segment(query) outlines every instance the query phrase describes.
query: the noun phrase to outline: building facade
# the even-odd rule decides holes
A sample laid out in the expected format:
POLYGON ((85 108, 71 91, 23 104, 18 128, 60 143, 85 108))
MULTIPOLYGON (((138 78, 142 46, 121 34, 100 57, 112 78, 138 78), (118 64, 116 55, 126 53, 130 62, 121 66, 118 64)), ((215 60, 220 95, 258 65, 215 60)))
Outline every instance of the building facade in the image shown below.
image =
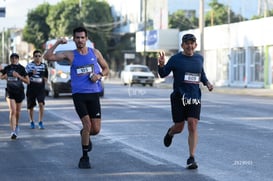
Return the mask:
MULTIPOLYGON (((272 21, 273 23, 273 17, 258 19, 237 23, 221 25, 204 28, 204 64, 208 78, 211 82, 217 86, 245 87, 262 88, 273 88, 273 38, 272 34, 273 30, 272 21)), ((155 33, 161 31, 155 30, 147 31, 147 35, 150 35, 153 31, 156 36, 150 36, 153 38, 147 38, 146 45, 146 50, 155 52, 159 51, 174 52, 173 46, 176 45, 178 51, 182 51, 181 46, 181 40, 183 35, 187 33, 193 33, 197 38, 197 44, 200 45, 200 32, 198 28, 177 33, 177 37, 173 37, 175 31, 164 30, 169 34, 155 33), (165 46, 163 42, 172 43, 172 48, 167 48, 171 46, 165 46), (152 40, 154 44, 150 45, 148 40, 152 40)), ((143 32, 136 32, 136 47, 143 47, 143 32)), ((197 51, 200 51, 200 46, 197 46, 197 51)), ((136 51, 140 51, 144 48, 140 48, 136 51)))
MULTIPOLYGON (((272 35, 273 29, 272 23, 273 17, 269 17, 256 20, 244 21, 244 22, 208 27, 204 28, 204 54, 206 71, 208 76, 213 82, 214 84, 219 86, 260 87, 268 88, 273 86, 273 39, 272 35)), ((199 29, 185 31, 180 33, 180 41, 183 34, 191 32, 198 37, 200 37, 199 29)), ((200 43, 199 39, 197 43, 200 43)))
POLYGON ((143 30, 146 28, 153 29, 168 29, 168 0, 132 0, 128 1, 120 0, 106 0, 112 8, 112 14, 116 22, 120 22, 120 25, 115 28, 115 32, 120 34, 125 33, 132 33, 143 30), (144 23, 146 18, 146 24, 144 23))

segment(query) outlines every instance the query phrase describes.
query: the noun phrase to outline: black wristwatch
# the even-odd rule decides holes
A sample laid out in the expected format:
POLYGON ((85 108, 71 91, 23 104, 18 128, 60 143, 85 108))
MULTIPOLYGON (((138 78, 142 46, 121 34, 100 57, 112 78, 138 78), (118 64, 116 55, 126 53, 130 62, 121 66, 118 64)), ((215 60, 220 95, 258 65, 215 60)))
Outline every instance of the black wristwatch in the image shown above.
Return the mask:
POLYGON ((97 73, 103 77, 104 76, 102 72, 97 73))

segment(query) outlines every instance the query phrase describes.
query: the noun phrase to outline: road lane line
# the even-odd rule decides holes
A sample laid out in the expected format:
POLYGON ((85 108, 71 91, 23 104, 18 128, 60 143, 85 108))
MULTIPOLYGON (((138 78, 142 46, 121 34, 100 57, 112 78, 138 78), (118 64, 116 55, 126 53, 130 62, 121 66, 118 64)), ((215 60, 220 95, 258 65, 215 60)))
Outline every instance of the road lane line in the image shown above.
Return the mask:
POLYGON ((128 148, 124 148, 123 150, 122 148, 122 152, 123 152, 129 155, 134 157, 139 160, 141 160, 146 163, 154 166, 161 165, 165 164, 162 162, 147 156, 146 156, 142 153, 140 153, 134 150, 128 148))

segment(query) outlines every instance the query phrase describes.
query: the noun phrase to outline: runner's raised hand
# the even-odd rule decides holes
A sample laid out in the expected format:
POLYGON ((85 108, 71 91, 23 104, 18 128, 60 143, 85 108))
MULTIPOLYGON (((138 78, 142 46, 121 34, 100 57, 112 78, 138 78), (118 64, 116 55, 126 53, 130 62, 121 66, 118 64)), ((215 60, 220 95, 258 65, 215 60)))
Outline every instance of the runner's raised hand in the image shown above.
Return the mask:
POLYGON ((165 52, 161 51, 163 52, 159 52, 158 62, 160 67, 163 67, 165 63, 165 52))

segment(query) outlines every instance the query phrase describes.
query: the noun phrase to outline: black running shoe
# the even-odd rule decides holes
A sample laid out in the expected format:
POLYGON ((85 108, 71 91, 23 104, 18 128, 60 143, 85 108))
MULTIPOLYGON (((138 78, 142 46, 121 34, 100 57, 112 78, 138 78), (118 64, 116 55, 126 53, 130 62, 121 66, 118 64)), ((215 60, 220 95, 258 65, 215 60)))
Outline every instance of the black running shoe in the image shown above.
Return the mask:
POLYGON ((173 136, 169 135, 169 132, 171 128, 169 128, 164 138, 164 144, 167 148, 168 147, 170 146, 172 142, 173 136))
MULTIPOLYGON (((92 149, 92 143, 90 139, 89 137, 89 140, 88 151, 89 153, 92 149)), ((82 133, 83 129, 81 129, 80 134, 82 137, 82 133)))
POLYGON ((189 157, 187 161, 187 169, 197 169, 198 167, 197 163, 195 161, 194 157, 189 157))
POLYGON ((78 167, 82 169, 87 169, 91 168, 89 160, 89 157, 81 157, 79 162, 78 167))
POLYGON ((17 137, 16 133, 14 132, 12 132, 11 135, 11 139, 16 139, 17 137))

